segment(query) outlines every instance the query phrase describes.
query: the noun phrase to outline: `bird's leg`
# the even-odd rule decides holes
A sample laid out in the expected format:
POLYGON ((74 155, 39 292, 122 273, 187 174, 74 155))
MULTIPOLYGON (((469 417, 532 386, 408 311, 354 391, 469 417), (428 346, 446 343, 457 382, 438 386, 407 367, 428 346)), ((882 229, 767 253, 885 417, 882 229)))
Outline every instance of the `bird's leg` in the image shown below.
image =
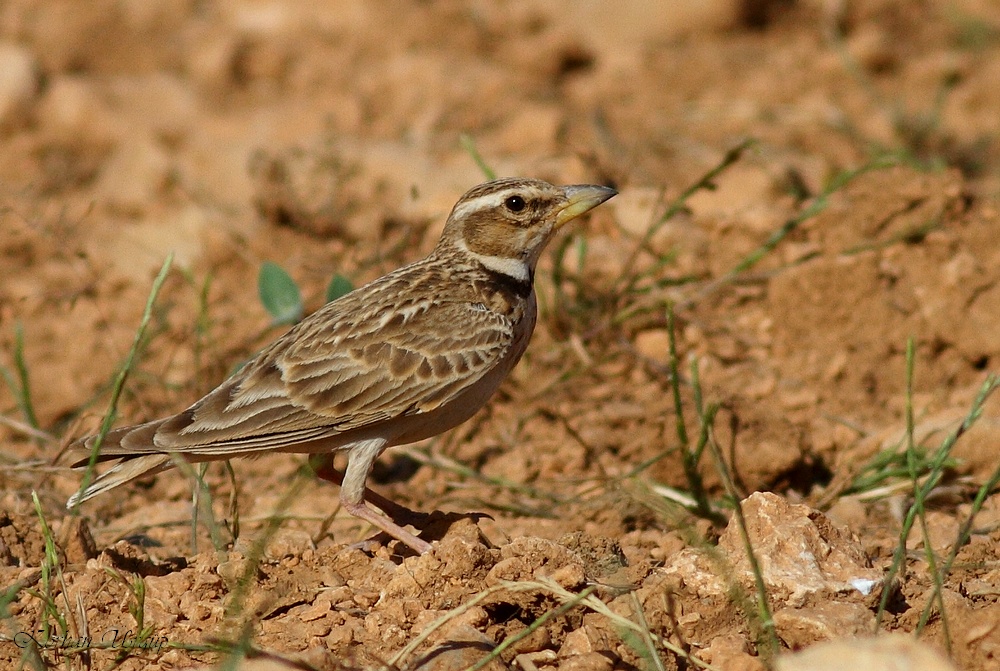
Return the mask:
MULTIPOLYGON (((431 544, 417 537, 387 517, 372 510, 366 503, 366 495, 374 494, 364 486, 374 461, 384 448, 384 442, 379 440, 358 444, 350 449, 348 466, 342 478, 332 467, 330 469, 340 481, 341 490, 340 495, 341 504, 348 513, 367 522, 410 547, 421 555, 432 550, 431 544)), ((401 506, 389 502, 383 497, 377 495, 370 500, 380 507, 388 502, 390 508, 407 510, 401 506)))
MULTIPOLYGON (((429 516, 425 513, 415 511, 384 497, 366 486, 363 495, 364 500, 376 506, 395 522, 402 524, 415 524, 429 516)), ((317 455, 310 459, 310 464, 318 478, 343 486, 344 475, 334 467, 332 455, 317 455)))

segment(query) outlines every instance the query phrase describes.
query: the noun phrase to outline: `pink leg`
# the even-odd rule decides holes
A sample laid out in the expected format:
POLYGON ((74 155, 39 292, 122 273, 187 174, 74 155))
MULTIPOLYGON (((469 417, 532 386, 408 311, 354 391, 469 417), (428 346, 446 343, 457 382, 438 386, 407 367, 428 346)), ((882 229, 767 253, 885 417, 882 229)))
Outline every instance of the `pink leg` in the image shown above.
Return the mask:
POLYGON ((407 545, 420 554, 425 554, 433 549, 432 545, 412 534, 385 516, 379 514, 367 506, 364 501, 357 503, 345 501, 342 494, 341 501, 344 508, 352 515, 368 522, 382 531, 407 545))
MULTIPOLYGON (((428 516, 424 513, 417 512, 384 497, 366 486, 363 495, 364 500, 374 505, 385 513, 394 521, 407 523, 428 516)), ((310 460, 310 464, 319 478, 335 484, 339 486, 343 486, 344 475, 334 467, 331 458, 310 460)))
POLYGON ((350 514, 371 524, 385 533, 407 545, 420 554, 426 553, 432 550, 431 544, 417 537, 389 518, 374 511, 366 503, 366 499, 370 501, 386 512, 400 517, 413 516, 412 511, 390 501, 368 489, 365 483, 375 459, 384 448, 384 441, 374 440, 357 444, 350 448, 348 466, 343 476, 332 465, 332 459, 326 459, 316 470, 321 478, 331 480, 341 486, 340 500, 343 507, 350 514))

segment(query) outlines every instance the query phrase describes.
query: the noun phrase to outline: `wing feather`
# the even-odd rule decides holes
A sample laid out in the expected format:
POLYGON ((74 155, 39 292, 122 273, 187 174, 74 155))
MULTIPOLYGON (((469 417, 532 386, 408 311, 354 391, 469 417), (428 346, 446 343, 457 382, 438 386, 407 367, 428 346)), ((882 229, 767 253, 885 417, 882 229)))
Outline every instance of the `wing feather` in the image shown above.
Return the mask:
POLYGON ((447 302, 432 294, 407 306, 399 319, 399 309, 388 304, 393 316, 371 310, 369 318, 351 323, 338 321, 337 313, 357 314, 359 306, 329 304, 290 331, 215 390, 183 412, 158 425, 148 449, 209 455, 264 450, 371 427, 403 415, 418 415, 439 408, 486 375, 508 354, 513 342, 513 322, 500 314, 484 311, 471 302, 447 302), (457 323, 470 337, 455 337, 457 323))

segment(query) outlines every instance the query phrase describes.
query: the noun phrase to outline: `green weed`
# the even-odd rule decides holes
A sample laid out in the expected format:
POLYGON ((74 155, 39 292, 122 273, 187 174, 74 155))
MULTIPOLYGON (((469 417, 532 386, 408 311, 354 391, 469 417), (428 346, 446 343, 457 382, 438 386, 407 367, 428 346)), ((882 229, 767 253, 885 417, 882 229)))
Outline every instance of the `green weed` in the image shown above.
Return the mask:
MULTIPOLYGON (((972 512, 960 529, 958 540, 947 559, 940 565, 929 541, 926 519, 926 501, 943 478, 948 467, 953 462, 951 452, 957 442, 982 415, 985 402, 1000 386, 1000 376, 988 375, 961 424, 946 436, 936 451, 929 455, 917 450, 913 437, 914 425, 912 405, 912 385, 914 349, 913 340, 907 342, 906 436, 905 441, 906 473, 911 486, 912 501, 904 517, 892 562, 884 580, 886 586, 892 586, 903 568, 907 553, 907 542, 914 525, 920 523, 925 541, 924 551, 933 583, 932 596, 921 615, 920 628, 924 626, 932 608, 937 606, 944 632, 946 648, 950 650, 951 640, 942 594, 943 582, 951 568, 959 550, 968 540, 974 514, 979 510, 987 494, 1000 480, 999 468, 980 489, 972 512)), ((885 588, 876 613, 876 630, 880 627, 892 590, 885 588)))
POLYGON ((0 372, 27 424, 36 431, 40 429, 32 401, 30 377, 24 351, 24 332, 23 325, 16 321, 14 329, 15 336, 13 349, 14 367, 13 372, 4 366, 0 366, 0 372))
POLYGON ((459 137, 459 141, 461 146, 471 157, 488 181, 496 179, 497 175, 494 169, 488 165, 479 152, 476 146, 474 139, 468 134, 462 133, 459 137))
POLYGON ((271 316, 273 325, 293 324, 301 320, 304 310, 304 305, 299 287, 287 272, 278 265, 267 260, 261 266, 258 276, 258 291, 261 302, 271 316))
MULTIPOLYGON (((298 323, 304 315, 304 305, 300 288, 291 276, 276 263, 265 261, 258 272, 258 290, 260 301, 272 318, 272 326, 298 323)), ((327 286, 325 296, 327 302, 333 301, 348 293, 354 288, 349 278, 341 274, 334 274, 327 286)))
MULTIPOLYGON (((117 415, 117 406, 127 380, 137 363, 144 341, 146 330, 152 318, 153 308, 173 261, 172 252, 165 260, 152 285, 139 326, 133 339, 133 343, 125 360, 114 381, 109 405, 91 450, 91 454, 78 491, 82 494, 93 480, 101 445, 113 425, 117 415)), ((71 511, 72 515, 79 515, 79 499, 71 511)))

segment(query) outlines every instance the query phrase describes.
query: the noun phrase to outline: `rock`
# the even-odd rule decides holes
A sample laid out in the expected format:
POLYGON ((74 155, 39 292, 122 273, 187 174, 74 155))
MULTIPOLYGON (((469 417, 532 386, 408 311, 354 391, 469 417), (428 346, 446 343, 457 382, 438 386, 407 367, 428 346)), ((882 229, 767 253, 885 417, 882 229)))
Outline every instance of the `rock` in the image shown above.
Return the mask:
POLYGON ((527 103, 518 107, 516 112, 504 125, 499 136, 495 154, 528 154, 532 152, 549 154, 556 153, 556 142, 564 112, 554 104, 536 104, 527 103))
POLYGON ((762 231, 768 230, 768 220, 747 216, 752 211, 760 211, 763 203, 774 202, 775 181, 771 174, 764 168, 741 162, 732 166, 715 180, 717 188, 699 190, 688 199, 687 204, 695 217, 715 218, 720 217, 734 217, 738 214, 741 225, 750 225, 759 224, 762 231))
POLYGON ((863 669, 867 671, 956 671, 956 667, 929 646, 906 635, 890 634, 876 638, 862 639, 844 639, 816 645, 800 652, 779 657, 775 667, 777 671, 839 671, 843 669, 863 669))
POLYGON ((559 650, 559 657, 563 658, 589 654, 595 652, 595 647, 591 639, 589 631, 585 628, 580 628, 566 634, 562 644, 559 650))
POLYGON ((189 82, 176 75, 160 73, 140 76, 115 78, 107 84, 107 94, 114 113, 120 125, 129 129, 126 140, 130 139, 141 128, 149 135, 170 146, 175 146, 184 142, 189 134, 199 123, 199 103, 189 82))
MULTIPOLYGON (((592 0, 575 3, 573 11, 560 13, 557 20, 566 26, 585 43, 593 46, 599 60, 609 60, 609 68, 630 72, 636 65, 632 60, 636 50, 623 48, 627 44, 637 44, 646 41, 665 43, 680 36, 723 29, 734 25, 738 17, 737 4, 731 0, 684 0, 662 3, 622 3, 615 7, 613 20, 609 20, 606 4, 592 0)), ((558 12, 558 6, 540 2, 539 6, 551 12, 558 12)))
MULTIPOLYGON (((795 607, 803 605, 807 597, 814 595, 856 594, 866 598, 878 594, 882 579, 881 572, 871 568, 860 541, 847 530, 836 526, 824 514, 802 505, 793 505, 777 495, 758 492, 745 499, 742 504, 752 547, 760 566, 769 596, 776 602, 795 607)), ((754 577, 736 523, 732 521, 721 536, 719 546, 733 562, 736 573, 749 587, 754 577)))
POLYGON ((172 168, 172 162, 164 150, 151 137, 134 137, 128 141, 122 142, 111 155, 102 170, 95 189, 98 200, 114 211, 130 216, 138 216, 146 213, 168 184, 172 168))
POLYGON ((311 536, 308 532, 300 529, 283 528, 276 531, 269 540, 264 552, 264 560, 269 561, 277 561, 286 557, 301 556, 305 551, 316 548, 311 536))
MULTIPOLYGON (((472 627, 462 627, 451 630, 448 640, 439 644, 422 656, 411 668, 415 671, 458 671, 475 665, 493 650, 496 644, 493 640, 472 627)), ((489 671, 501 671, 507 668, 500 658, 493 660, 483 668, 489 671)))
POLYGON ((713 668, 722 669, 729 671, 762 671, 766 668, 759 656, 751 654, 751 649, 749 643, 744 637, 734 633, 714 636, 708 646, 701 650, 700 656, 703 661, 711 664, 713 668))
MULTIPOLYGON (((615 198, 607 204, 615 212, 615 219, 623 230, 632 236, 640 238, 646 235, 650 226, 656 223, 659 214, 664 208, 664 199, 662 189, 649 187, 623 187, 615 198)), ((664 225, 669 228, 669 223, 664 225)))
POLYGON ((610 671, 614 666, 613 660, 607 654, 599 652, 592 652, 570 657, 564 661, 561 661, 558 668, 562 671, 610 671))
MULTIPOLYGON (((804 606, 810 598, 852 597, 869 604, 877 601, 880 590, 882 574, 870 567, 859 540, 847 531, 833 525, 826 516, 803 505, 792 505, 772 493, 755 493, 742 502, 750 538, 773 608, 804 606)), ((663 570, 665 574, 682 577, 686 587, 704 598, 725 596, 728 587, 726 578, 704 554, 687 548, 676 554, 663 570)), ((732 568, 732 575, 749 591, 753 590, 754 577, 735 521, 731 521, 720 539, 719 549, 732 568)))
POLYGON ((251 659, 246 658, 237 660, 234 665, 221 665, 213 667, 202 667, 202 671, 208 671, 211 669, 231 668, 237 671, 292 671, 303 668, 302 665, 293 660, 286 660, 278 658, 269 658, 251 659))
POLYGON ((28 106, 34 99, 38 91, 39 77, 39 66, 32 53, 21 45, 9 42, 0 42, 0 127, 15 122, 23 118, 28 106))
MULTIPOLYGON (((189 268, 200 256, 202 249, 202 235, 215 220, 207 209, 196 205, 191 205, 181 208, 157 213, 138 222, 123 216, 124 223, 111 235, 96 236, 86 244, 91 258, 100 259, 112 268, 118 275, 140 282, 147 282, 151 272, 155 272, 169 253, 174 252, 176 265, 189 268)), ((190 485, 183 479, 175 479, 168 485, 186 493, 190 485)))
MULTIPOLYGON (((860 542, 849 532, 832 524, 823 514, 802 505, 792 505, 772 493, 755 493, 742 502, 750 539, 760 568, 779 635, 790 646, 801 646, 820 640, 854 635, 872 629, 872 610, 880 595, 882 575, 869 566, 860 542)), ((745 594, 754 594, 754 577, 735 521, 731 521, 722 536, 716 553, 686 549, 676 553, 662 570, 665 580, 706 603, 731 603, 731 587, 735 581, 745 594)), ((702 637, 709 624, 697 621, 686 624, 685 635, 691 638, 702 637)))
POLYGON ((865 604, 845 602, 830 601, 820 603, 812 607, 794 608, 786 608, 774 614, 775 629, 783 643, 793 650, 800 649, 820 641, 825 641, 848 635, 863 635, 873 630, 875 621, 874 614, 865 604))
POLYGON ((637 351, 643 356, 659 363, 666 364, 669 360, 669 333, 664 329, 655 329, 638 332, 634 339, 634 344, 637 351))
POLYGON ((535 580, 546 577, 553 578, 559 577, 567 581, 572 575, 574 580, 580 581, 585 574, 583 563, 579 556, 562 545, 546 539, 526 537, 517 539, 501 548, 501 558, 490 570, 486 578, 486 585, 495 585, 505 580, 514 582, 524 580, 535 580))
POLYGON ((73 144, 92 144, 106 147, 115 143, 120 134, 112 115, 96 84, 91 80, 81 75, 54 76, 40 102, 38 113, 39 125, 46 135, 57 141, 73 144))
POLYGON ((98 556, 97 546, 89 528, 86 518, 71 516, 66 516, 63 520, 63 525, 59 534, 65 555, 66 562, 85 564, 87 560, 98 556))

